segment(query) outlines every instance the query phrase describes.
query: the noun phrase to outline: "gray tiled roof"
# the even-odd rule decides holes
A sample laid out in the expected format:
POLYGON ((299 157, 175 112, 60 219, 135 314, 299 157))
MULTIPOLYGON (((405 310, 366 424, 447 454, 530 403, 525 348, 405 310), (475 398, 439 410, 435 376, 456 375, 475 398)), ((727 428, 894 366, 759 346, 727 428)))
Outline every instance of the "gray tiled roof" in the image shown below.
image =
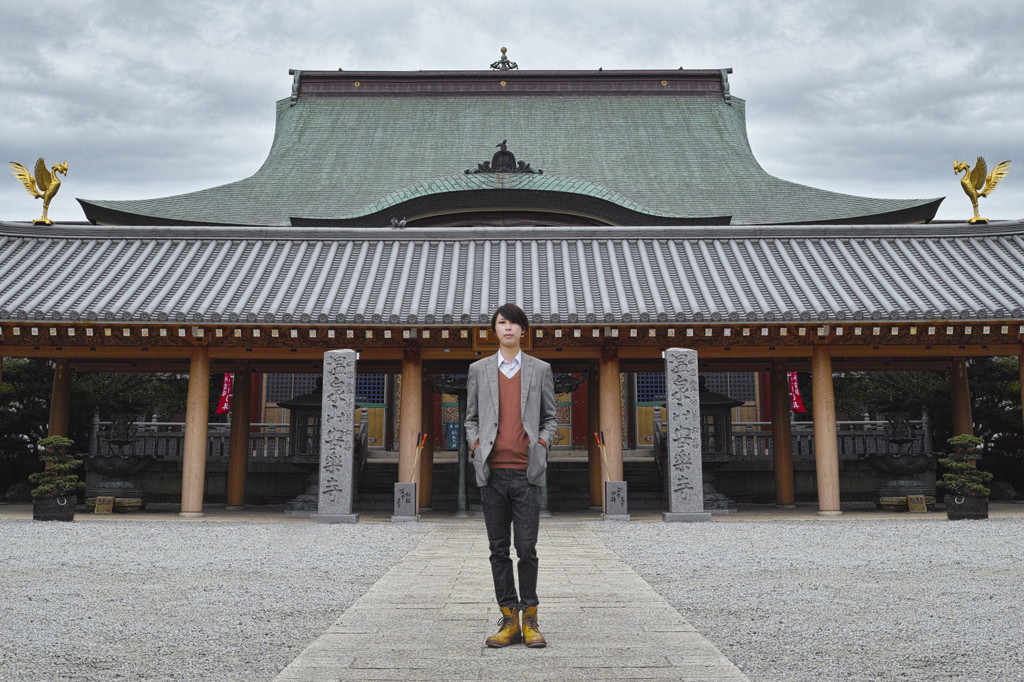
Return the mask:
POLYGON ((753 156, 747 139, 744 100, 717 96, 457 96, 449 94, 417 97, 312 97, 278 101, 274 143, 265 164, 252 176, 234 183, 181 195, 139 201, 81 200, 90 216, 90 205, 137 216, 182 223, 288 226, 291 218, 334 218, 372 214, 374 206, 401 196, 411 198, 425 192, 450 192, 444 181, 490 158, 496 142, 506 139, 517 158, 545 171, 542 182, 583 183, 658 215, 681 217, 732 216, 732 224, 812 223, 873 216, 922 207, 937 199, 874 199, 826 191, 782 180, 765 173, 753 156))
POLYGON ((112 228, 58 225, 46 229, 20 223, 0 223, 0 320, 99 320, 400 325, 486 324, 498 303, 515 301, 539 324, 823 320, 1021 319, 1024 314, 1024 222, 1012 221, 967 230, 967 226, 645 228, 641 237, 628 228, 586 228, 349 230, 297 228, 112 228))

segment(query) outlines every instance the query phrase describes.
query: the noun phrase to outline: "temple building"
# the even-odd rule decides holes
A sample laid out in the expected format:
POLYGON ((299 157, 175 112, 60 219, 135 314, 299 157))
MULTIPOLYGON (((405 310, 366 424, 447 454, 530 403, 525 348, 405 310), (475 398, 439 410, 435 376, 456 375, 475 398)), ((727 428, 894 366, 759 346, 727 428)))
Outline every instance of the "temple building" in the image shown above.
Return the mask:
POLYGON ((368 450, 398 450, 396 481, 412 481, 417 435, 428 433, 418 472, 422 507, 454 505, 451 477, 439 454, 458 442, 458 402, 439 377, 464 374, 470 362, 497 351, 489 326, 492 311, 504 301, 520 304, 532 324, 525 350, 550 362, 568 386, 558 399, 563 466, 548 471, 551 508, 601 505, 601 480, 641 480, 643 449, 653 450, 665 395, 663 351, 673 347, 694 348, 714 390, 736 399, 755 433, 715 474, 737 494, 790 506, 798 495, 815 497, 822 512, 839 512, 840 499, 856 495, 856 453, 845 452, 835 419, 831 373, 842 370, 949 370, 957 433, 972 432, 964 359, 972 356, 1021 354, 1024 328, 1024 222, 1008 221, 979 225, 932 223, 941 199, 875 199, 825 191, 775 178, 757 164, 746 136, 744 101, 730 93, 729 70, 537 71, 498 69, 488 71, 416 72, 294 71, 290 94, 277 102, 277 127, 268 159, 252 177, 201 191, 149 200, 79 200, 89 223, 0 223, 0 355, 55 359, 50 433, 66 434, 70 371, 188 371, 189 401, 179 456, 159 474, 180 490, 183 513, 199 514, 210 491, 234 507, 268 495, 284 472, 305 486, 285 455, 276 469, 263 421, 286 421, 276 404, 315 390, 326 350, 348 348, 358 351, 357 405, 365 407, 368 450), (793 455, 787 371, 812 372, 815 420, 808 450, 793 455), (206 414, 210 372, 233 372, 236 380, 230 432, 218 451, 206 414), (604 432, 608 459, 599 456, 592 433, 604 432))

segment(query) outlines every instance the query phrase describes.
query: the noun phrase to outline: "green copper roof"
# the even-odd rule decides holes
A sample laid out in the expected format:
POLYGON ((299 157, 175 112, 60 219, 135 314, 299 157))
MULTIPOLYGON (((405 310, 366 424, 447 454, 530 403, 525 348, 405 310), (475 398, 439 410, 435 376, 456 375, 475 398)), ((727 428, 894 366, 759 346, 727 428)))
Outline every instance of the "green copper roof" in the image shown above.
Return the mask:
POLYGON ((355 218, 379 212, 393 206, 397 206, 413 198, 460 191, 487 190, 531 190, 575 194, 603 199, 633 211, 650 215, 669 217, 669 214, 647 208, 615 192, 583 180, 546 174, 512 173, 494 173, 466 174, 462 173, 432 180, 401 189, 366 206, 351 215, 338 217, 355 218))
POLYGON ((291 225, 290 218, 339 218, 369 215, 417 196, 501 185, 503 189, 537 189, 595 196, 648 215, 689 217, 732 216, 732 224, 824 223, 909 211, 918 217, 922 208, 934 204, 925 220, 932 216, 938 200, 889 200, 839 194, 781 180, 766 173, 753 157, 746 134, 744 101, 735 97, 576 94, 463 95, 447 92, 414 96, 299 96, 277 102, 277 124, 272 148, 263 166, 251 177, 229 184, 183 195, 136 201, 81 201, 91 221, 144 224, 173 222, 251 225, 291 225), (496 143, 506 139, 514 155, 545 174, 462 174, 492 157, 496 143))

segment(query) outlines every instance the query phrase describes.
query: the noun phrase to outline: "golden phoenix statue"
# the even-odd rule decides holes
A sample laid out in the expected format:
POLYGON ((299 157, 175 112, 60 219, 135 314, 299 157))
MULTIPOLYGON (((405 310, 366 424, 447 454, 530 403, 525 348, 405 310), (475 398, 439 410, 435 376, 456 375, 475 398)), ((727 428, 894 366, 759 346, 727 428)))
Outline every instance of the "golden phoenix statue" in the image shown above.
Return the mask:
POLYGON ((960 183, 973 204, 974 217, 967 222, 972 223, 987 223, 988 219, 980 218, 978 210, 978 198, 988 196, 996 187, 1000 181, 1008 172, 1010 165, 1010 160, 1004 160, 995 167, 990 174, 987 170, 987 165, 983 157, 979 156, 973 170, 966 163, 954 160, 954 173, 966 172, 964 176, 960 179, 960 183))
POLYGON ((42 217, 34 221, 34 224, 52 225, 53 221, 47 218, 49 204, 60 188, 61 182, 57 176, 58 172, 66 176, 68 169, 68 163, 64 162, 55 165, 48 171, 44 158, 39 158, 36 162, 34 170, 34 178, 24 166, 17 162, 10 162, 12 172, 22 183, 30 194, 36 198, 43 200, 43 210, 42 217))

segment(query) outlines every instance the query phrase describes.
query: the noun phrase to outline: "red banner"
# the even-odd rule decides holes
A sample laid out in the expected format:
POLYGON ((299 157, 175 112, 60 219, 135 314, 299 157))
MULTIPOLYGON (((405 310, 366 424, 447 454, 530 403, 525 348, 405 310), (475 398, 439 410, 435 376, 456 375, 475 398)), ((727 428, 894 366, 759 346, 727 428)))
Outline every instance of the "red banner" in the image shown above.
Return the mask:
POLYGON ((797 372, 788 372, 789 390, 791 403, 791 407, 794 412, 805 413, 806 411, 802 399, 797 377, 797 372))
POLYGON ((233 374, 229 373, 224 374, 222 389, 220 399, 216 410, 216 414, 224 414, 230 411, 233 380, 233 374))

